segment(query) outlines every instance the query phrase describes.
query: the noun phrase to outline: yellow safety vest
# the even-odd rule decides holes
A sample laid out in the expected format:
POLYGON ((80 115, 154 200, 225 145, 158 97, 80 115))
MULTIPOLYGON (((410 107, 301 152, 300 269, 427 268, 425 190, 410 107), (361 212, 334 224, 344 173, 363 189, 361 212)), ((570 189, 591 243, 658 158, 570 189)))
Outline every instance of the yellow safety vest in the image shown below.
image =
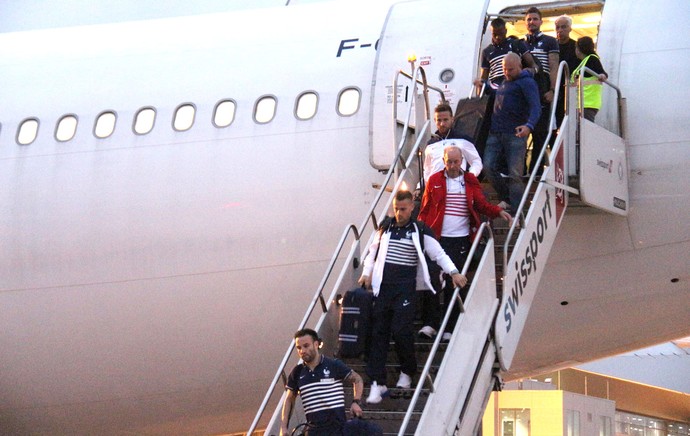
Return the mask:
MULTIPOLYGON (((583 92, 584 106, 579 105, 579 107, 598 109, 600 109, 602 105, 602 85, 597 76, 589 78, 583 78, 582 82, 583 84, 583 92)), ((571 76, 571 82, 575 82, 576 77, 586 64, 590 56, 594 56, 598 58, 598 56, 592 54, 585 57, 579 65, 573 72, 571 76)))

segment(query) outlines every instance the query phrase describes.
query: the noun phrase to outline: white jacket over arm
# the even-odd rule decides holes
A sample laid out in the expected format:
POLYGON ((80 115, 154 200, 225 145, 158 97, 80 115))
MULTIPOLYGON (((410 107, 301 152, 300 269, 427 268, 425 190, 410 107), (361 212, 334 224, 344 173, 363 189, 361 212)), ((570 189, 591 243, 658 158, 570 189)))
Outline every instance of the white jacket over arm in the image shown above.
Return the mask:
MULTIPOLYGON (((427 263, 424 254, 434 261, 448 274, 457 269, 453 262, 440 245, 438 241, 432 236, 430 229, 425 232, 420 231, 419 223, 416 222, 413 224, 415 231, 412 235, 413 242, 417 252, 418 257, 417 270, 417 290, 429 290, 435 292, 431 283, 427 263), (424 251, 422 251, 420 240, 420 236, 424 237, 424 251)), ((376 234, 374 240, 370 246, 364 261, 363 270, 363 275, 371 277, 373 294, 377 297, 381 285, 390 236, 389 231, 383 231, 376 234)))
POLYGON ((425 157, 423 167, 424 179, 428 182, 429 177, 435 173, 444 169, 445 167, 443 160, 444 150, 447 146, 452 146, 456 147, 460 150, 463 157, 462 168, 470 172, 478 178, 483 168, 483 164, 480 156, 474 145, 469 141, 462 139, 447 139, 427 145, 424 152, 425 157), (466 168, 469 164, 469 169, 466 168))

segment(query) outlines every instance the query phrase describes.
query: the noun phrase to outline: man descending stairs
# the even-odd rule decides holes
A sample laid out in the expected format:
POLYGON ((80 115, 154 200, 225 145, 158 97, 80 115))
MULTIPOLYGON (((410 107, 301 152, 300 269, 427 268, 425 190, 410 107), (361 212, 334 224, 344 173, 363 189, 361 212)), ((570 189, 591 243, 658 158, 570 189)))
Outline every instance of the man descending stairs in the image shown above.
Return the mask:
MULTIPOLYGON (((364 396, 367 400, 362 405, 364 418, 375 422, 383 428, 384 434, 398 434, 404 421, 417 386, 420 381, 418 376, 411 378, 403 372, 399 371, 399 361, 395 353, 388 353, 389 357, 385 365, 385 377, 377 384, 365 389, 364 396), (381 385, 386 386, 383 390, 381 385)), ((446 350, 449 345, 448 341, 440 341, 439 345, 431 359, 429 373, 421 387, 419 396, 411 411, 406 428, 403 434, 412 435, 419 430, 419 434, 424 434, 424 429, 418 428, 418 424, 432 390, 437 375, 444 360, 446 350)), ((422 365, 428 360, 433 348, 435 337, 429 337, 419 334, 415 336, 414 344, 417 360, 422 365)), ((368 362, 359 359, 345 359, 346 364, 358 372, 364 373, 368 362)), ((498 218, 493 221, 497 227, 495 232, 505 238, 508 228, 504 219, 498 218)), ((387 341, 388 351, 393 351, 397 345, 392 341, 387 341)), ((416 319, 413 330, 418 331, 423 324, 416 319)), ((441 336, 450 339, 452 331, 442 331, 441 336)), ((457 374, 458 377, 472 378, 471 374, 457 374)), ((446 297, 450 299, 450 294, 446 297)))

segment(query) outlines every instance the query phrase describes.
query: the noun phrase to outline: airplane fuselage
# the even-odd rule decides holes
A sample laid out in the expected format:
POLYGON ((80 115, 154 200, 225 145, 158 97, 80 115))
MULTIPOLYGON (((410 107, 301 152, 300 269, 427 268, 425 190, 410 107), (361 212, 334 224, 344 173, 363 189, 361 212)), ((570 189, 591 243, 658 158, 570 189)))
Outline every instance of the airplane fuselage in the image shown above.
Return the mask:
MULTIPOLYGON (((360 222, 384 176, 378 169, 392 151, 392 130, 381 126, 398 52, 409 50, 395 35, 407 33, 418 58, 428 60, 427 73, 432 83, 449 67, 456 77, 444 86, 454 101, 465 96, 476 73, 485 7, 456 11, 456 2, 418 3, 424 14, 389 14, 390 2, 370 3, 328 2, 304 6, 5 34, 0 37, 0 102, 0 183, 2 250, 0 265, 0 434, 207 434, 245 430, 314 291, 345 224, 360 222), (104 139, 93 135, 97 118, 109 110, 117 116, 113 133, 104 139), (134 133, 135 116, 146 107, 155 110, 155 121, 149 134, 134 133), (174 130, 175 111, 183 104, 194 108, 194 122, 187 131, 174 130), (296 103, 305 92, 318 96, 314 117, 300 120, 296 103), (221 127, 214 124, 217 104, 228 101, 236 105, 232 123, 221 127), (55 128, 66 114, 78 120, 73 139, 58 141, 55 128), (275 102, 275 114, 266 122, 256 122, 256 105, 265 96, 275 102), (35 140, 19 146, 18 133, 29 118, 39 122, 35 140), (358 96, 354 109, 341 101, 344 92, 358 96), (440 28, 448 40, 427 36, 440 28), (466 14, 467 27, 452 21, 466 14)), ((690 59, 688 41, 661 34, 650 43, 630 30, 643 23, 651 7, 642 2, 606 1, 598 46, 610 78, 626 95, 632 202, 628 219, 590 212, 567 214, 551 258, 512 371, 515 377, 572 362, 584 361, 690 334, 687 319, 689 224, 677 218, 690 209, 686 175, 690 137, 687 116, 679 110, 688 79, 680 76, 674 86, 659 86, 671 67, 683 74, 690 59)), ((679 27, 689 8, 682 2, 667 1, 664 17, 679 27)), ((600 122, 611 125, 613 116, 603 109, 600 122)), ((410 68, 401 56, 397 68, 410 68)))

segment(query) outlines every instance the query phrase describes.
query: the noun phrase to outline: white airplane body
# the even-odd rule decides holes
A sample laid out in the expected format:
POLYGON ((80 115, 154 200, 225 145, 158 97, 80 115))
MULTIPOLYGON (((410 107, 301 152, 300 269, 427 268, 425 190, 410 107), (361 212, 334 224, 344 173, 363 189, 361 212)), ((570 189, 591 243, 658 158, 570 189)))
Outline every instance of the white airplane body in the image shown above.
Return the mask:
MULTIPOLYGON (((475 72, 486 5, 467 7, 467 18, 454 2, 418 2, 420 14, 409 22, 387 22, 392 2, 336 2, 136 22, 0 34, 0 185, 2 250, 0 268, 0 434, 210 434, 246 430, 319 281, 345 224, 360 222, 375 194, 372 185, 383 181, 376 156, 392 155, 393 144, 377 139, 386 107, 378 102, 395 74, 377 50, 409 50, 380 35, 384 26, 409 27, 417 57, 430 60, 427 74, 432 84, 446 67, 456 72, 446 91, 457 100, 467 92, 475 72), (295 118, 296 98, 307 91, 319 95, 315 116, 305 120, 295 118), (228 99, 237 104, 233 122, 225 128, 213 125, 215 105, 228 99), (253 119, 254 106, 263 95, 277 100, 275 117, 262 124, 253 119), (134 116, 147 106, 156 110, 155 124, 147 135, 132 132, 134 116), (94 136, 94 121, 107 110, 117 114, 115 129, 107 139, 94 136), (178 132, 171 125, 177 108, 188 103, 196 109, 192 127, 178 132), (359 107, 350 115, 337 112, 340 94, 349 89, 360 92, 359 107), (56 124, 67 114, 78 121, 73 139, 55 140, 56 124), (37 139, 19 146, 18 131, 26 119, 38 119, 37 139), (474 23, 456 30, 444 17, 474 23), (433 32, 436 27, 451 35, 445 40, 433 32)), ((686 99, 689 42, 660 33, 654 41, 626 30, 645 23, 648 11, 662 10, 666 26, 681 27, 689 9, 684 1, 667 1, 655 6, 610 0, 604 6, 598 48, 610 76, 627 98, 631 204, 627 219, 602 213, 568 213, 558 236, 510 373, 517 377, 576 362, 583 362, 690 334, 689 314, 690 226, 683 216, 690 208, 686 170, 690 154, 689 118, 679 109, 686 99), (664 78, 677 72, 673 86, 664 78)), ((603 124, 613 124, 610 110, 600 113, 603 124)), ((408 68, 403 57, 396 68, 408 68)))

